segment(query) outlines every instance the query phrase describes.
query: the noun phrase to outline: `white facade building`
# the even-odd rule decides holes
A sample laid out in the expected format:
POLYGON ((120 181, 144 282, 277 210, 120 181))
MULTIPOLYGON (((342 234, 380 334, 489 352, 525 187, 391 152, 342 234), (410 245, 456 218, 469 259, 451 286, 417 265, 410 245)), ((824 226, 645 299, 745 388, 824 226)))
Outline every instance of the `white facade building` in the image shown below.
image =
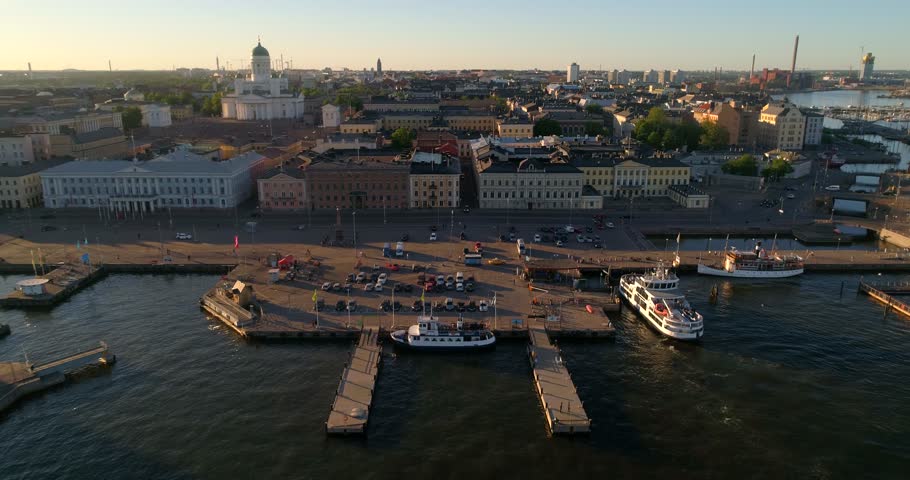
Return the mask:
POLYGON ((578 82, 580 74, 580 67, 577 63, 573 63, 567 67, 567 82, 570 83, 578 82))
POLYGON ((234 93, 226 95, 222 98, 222 117, 241 120, 261 120, 291 118, 301 118, 304 113, 304 99, 302 95, 294 95, 288 91, 288 79, 284 77, 272 78, 271 61, 269 53, 260 43, 252 50, 251 67, 251 74, 245 79, 234 79, 234 93))
POLYGON ((143 104, 139 106, 142 116, 141 122, 143 126, 150 127, 166 127, 172 124, 170 105, 148 104, 143 104))
POLYGON ((0 166, 18 166, 24 164, 35 162, 35 157, 33 149, 33 142, 30 135, 12 135, 10 136, 0 136, 0 166))
POLYGON ((322 126, 328 128, 338 128, 341 123, 341 118, 340 107, 330 103, 322 106, 322 126))
POLYGON ((546 162, 534 159, 528 159, 520 162, 508 161, 474 160, 474 166, 480 208, 516 209, 557 209, 586 208, 581 195, 583 187, 584 173, 572 165, 546 162))
POLYGON ((263 164, 265 157, 253 151, 224 161, 214 161, 186 152, 177 152, 145 162, 113 160, 97 161, 74 161, 43 171, 41 176, 45 208, 96 208, 125 213, 153 212, 162 208, 231 208, 248 199, 253 191, 253 172, 263 164))
POLYGON ((806 123, 805 128, 805 136, 804 145, 820 145, 822 141, 823 131, 823 123, 824 117, 821 115, 810 113, 805 115, 805 119, 806 123))

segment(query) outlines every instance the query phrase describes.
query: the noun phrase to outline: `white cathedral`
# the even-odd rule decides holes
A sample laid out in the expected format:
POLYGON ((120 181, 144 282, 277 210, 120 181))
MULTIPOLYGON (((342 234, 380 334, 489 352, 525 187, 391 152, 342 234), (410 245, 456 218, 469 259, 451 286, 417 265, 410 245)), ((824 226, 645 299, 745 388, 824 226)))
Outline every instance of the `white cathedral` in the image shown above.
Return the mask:
POLYGON ((241 120, 262 120, 292 118, 301 118, 304 113, 304 99, 302 95, 295 95, 288 91, 288 78, 281 76, 272 78, 271 62, 268 50, 259 43, 252 51, 251 66, 251 73, 246 79, 238 78, 234 80, 234 93, 224 95, 222 99, 222 117, 241 120))

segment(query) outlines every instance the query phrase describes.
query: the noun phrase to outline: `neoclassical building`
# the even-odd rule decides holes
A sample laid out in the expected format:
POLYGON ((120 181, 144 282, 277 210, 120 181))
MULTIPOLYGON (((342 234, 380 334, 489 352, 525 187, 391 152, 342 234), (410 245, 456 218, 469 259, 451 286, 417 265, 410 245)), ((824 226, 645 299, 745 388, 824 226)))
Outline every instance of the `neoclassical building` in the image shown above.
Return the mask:
POLYGON ((259 43, 252 51, 251 66, 251 73, 246 79, 238 78, 234 80, 234 93, 225 95, 222 99, 222 117, 241 120, 263 120, 302 117, 304 112, 304 99, 302 95, 296 95, 288 91, 288 78, 281 76, 272 78, 271 61, 268 50, 259 43))

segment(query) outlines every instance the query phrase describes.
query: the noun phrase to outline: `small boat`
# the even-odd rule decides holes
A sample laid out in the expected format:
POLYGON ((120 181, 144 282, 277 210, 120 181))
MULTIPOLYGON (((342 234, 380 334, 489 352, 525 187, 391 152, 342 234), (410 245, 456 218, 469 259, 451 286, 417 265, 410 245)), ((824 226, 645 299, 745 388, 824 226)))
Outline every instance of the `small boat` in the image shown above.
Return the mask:
POLYGON ((704 333, 703 315, 695 311, 678 288, 679 278, 661 263, 653 271, 643 274, 626 274, 620 278, 620 295, 653 328, 665 336, 679 340, 700 340, 704 333))
POLYGON ((441 323, 438 318, 431 315, 418 315, 418 323, 410 326, 407 330, 399 330, 392 332, 390 336, 395 345, 411 349, 433 351, 450 351, 473 350, 492 347, 496 341, 494 334, 482 324, 474 323, 466 325, 460 316, 455 324, 441 323))
POLYGON ((753 252, 745 252, 739 251, 734 247, 725 253, 723 265, 707 265, 699 263, 697 269, 699 274, 728 277, 749 278, 785 278, 799 275, 804 272, 804 263, 803 258, 795 254, 787 255, 768 254, 761 246, 761 242, 757 242, 753 252))

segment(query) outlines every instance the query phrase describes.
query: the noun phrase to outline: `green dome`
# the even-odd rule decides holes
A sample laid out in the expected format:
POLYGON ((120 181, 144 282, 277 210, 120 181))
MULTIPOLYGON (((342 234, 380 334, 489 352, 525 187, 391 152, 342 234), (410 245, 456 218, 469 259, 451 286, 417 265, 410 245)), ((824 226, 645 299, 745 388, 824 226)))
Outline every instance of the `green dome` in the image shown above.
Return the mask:
POLYGON ((257 43, 257 46, 253 49, 252 54, 252 56, 270 56, 268 50, 259 43, 257 43))

